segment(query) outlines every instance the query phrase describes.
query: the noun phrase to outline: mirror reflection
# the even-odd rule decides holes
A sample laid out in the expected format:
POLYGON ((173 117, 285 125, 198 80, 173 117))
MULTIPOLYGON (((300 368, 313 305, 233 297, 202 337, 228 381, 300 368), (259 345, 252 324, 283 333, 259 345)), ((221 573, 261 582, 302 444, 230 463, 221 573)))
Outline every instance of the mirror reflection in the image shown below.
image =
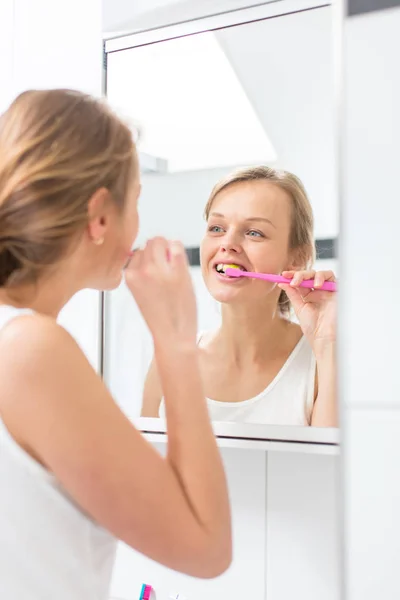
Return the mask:
MULTIPOLYGON (((182 241, 187 249, 199 310, 198 354, 211 418, 215 421, 325 427, 337 427, 335 354, 337 293, 320 289, 325 282, 334 282, 339 272, 334 248, 338 233, 333 130, 332 8, 321 8, 132 48, 108 55, 107 92, 110 103, 140 127, 140 158, 142 178, 140 245, 157 234, 182 241), (251 273, 280 275, 291 281, 290 285, 254 278, 251 273), (224 272, 227 268, 246 273, 238 278, 224 272), (311 278, 312 288, 299 285, 311 278)), ((106 380, 129 417, 165 417, 164 399, 153 358, 152 339, 124 284, 107 298, 106 325, 107 342, 106 380)))

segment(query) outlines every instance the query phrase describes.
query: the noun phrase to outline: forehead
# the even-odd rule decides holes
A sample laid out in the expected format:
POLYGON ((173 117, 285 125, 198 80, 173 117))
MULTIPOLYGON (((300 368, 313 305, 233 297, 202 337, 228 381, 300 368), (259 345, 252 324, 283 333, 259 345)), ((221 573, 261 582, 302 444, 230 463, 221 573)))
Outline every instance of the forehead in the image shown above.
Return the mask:
POLYGON ((227 217, 249 218, 252 217, 264 217, 273 220, 289 218, 290 214, 290 197, 288 193, 277 185, 268 181, 251 181, 247 182, 239 182, 232 184, 217 194, 212 204, 210 211, 210 216, 214 212, 220 213, 227 217))

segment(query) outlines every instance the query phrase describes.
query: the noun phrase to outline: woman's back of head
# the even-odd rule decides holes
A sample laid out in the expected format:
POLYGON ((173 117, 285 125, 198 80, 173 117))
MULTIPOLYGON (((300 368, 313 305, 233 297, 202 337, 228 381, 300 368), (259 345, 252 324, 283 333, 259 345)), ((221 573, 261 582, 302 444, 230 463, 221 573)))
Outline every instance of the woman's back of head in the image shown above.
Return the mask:
POLYGON ((123 209, 128 187, 136 170, 135 146, 130 129, 102 101, 77 91, 57 89, 53 90, 34 90, 21 93, 0 118, 0 288, 35 282, 45 269, 52 266, 67 252, 73 241, 84 229, 88 221, 88 201, 98 189, 106 188, 116 205, 123 209))

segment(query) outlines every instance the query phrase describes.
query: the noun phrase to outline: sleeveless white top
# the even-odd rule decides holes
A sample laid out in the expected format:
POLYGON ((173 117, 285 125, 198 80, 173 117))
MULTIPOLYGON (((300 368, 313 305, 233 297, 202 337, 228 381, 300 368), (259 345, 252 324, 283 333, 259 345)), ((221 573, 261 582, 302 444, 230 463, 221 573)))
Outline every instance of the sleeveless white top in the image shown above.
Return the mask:
MULTIPOLYGON (((305 426, 310 425, 314 401, 316 362, 313 352, 306 338, 302 336, 283 366, 271 383, 260 393, 254 397, 240 402, 226 402, 218 401, 208 398, 206 399, 211 420, 217 421, 279 425, 305 426)), ((162 398, 159 411, 159 416, 165 419, 165 402, 162 398)), ((201 334, 197 340, 200 341, 201 334)))
MULTIPOLYGON (((83 513, 66 492, 56 478, 22 449, 9 434, 1 418, 0 405, 0 598, 6 600, 108 600, 110 583, 116 548, 115 538, 83 513)), ((0 305, 0 331, 13 318, 33 311, 0 305)))

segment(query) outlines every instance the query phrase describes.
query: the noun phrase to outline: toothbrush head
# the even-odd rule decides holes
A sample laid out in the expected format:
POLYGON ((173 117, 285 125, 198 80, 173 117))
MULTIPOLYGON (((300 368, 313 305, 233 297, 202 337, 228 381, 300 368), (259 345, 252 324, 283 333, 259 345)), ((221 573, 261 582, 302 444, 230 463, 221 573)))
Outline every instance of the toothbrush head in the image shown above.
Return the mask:
POLYGON ((231 277, 241 277, 242 275, 242 273, 239 266, 233 265, 227 265, 224 272, 225 272, 225 274, 231 277))
POLYGON ((241 268, 239 265, 233 264, 228 264, 220 263, 215 266, 217 272, 225 274, 229 268, 230 269, 233 270, 233 269, 237 270, 241 270, 241 268))

